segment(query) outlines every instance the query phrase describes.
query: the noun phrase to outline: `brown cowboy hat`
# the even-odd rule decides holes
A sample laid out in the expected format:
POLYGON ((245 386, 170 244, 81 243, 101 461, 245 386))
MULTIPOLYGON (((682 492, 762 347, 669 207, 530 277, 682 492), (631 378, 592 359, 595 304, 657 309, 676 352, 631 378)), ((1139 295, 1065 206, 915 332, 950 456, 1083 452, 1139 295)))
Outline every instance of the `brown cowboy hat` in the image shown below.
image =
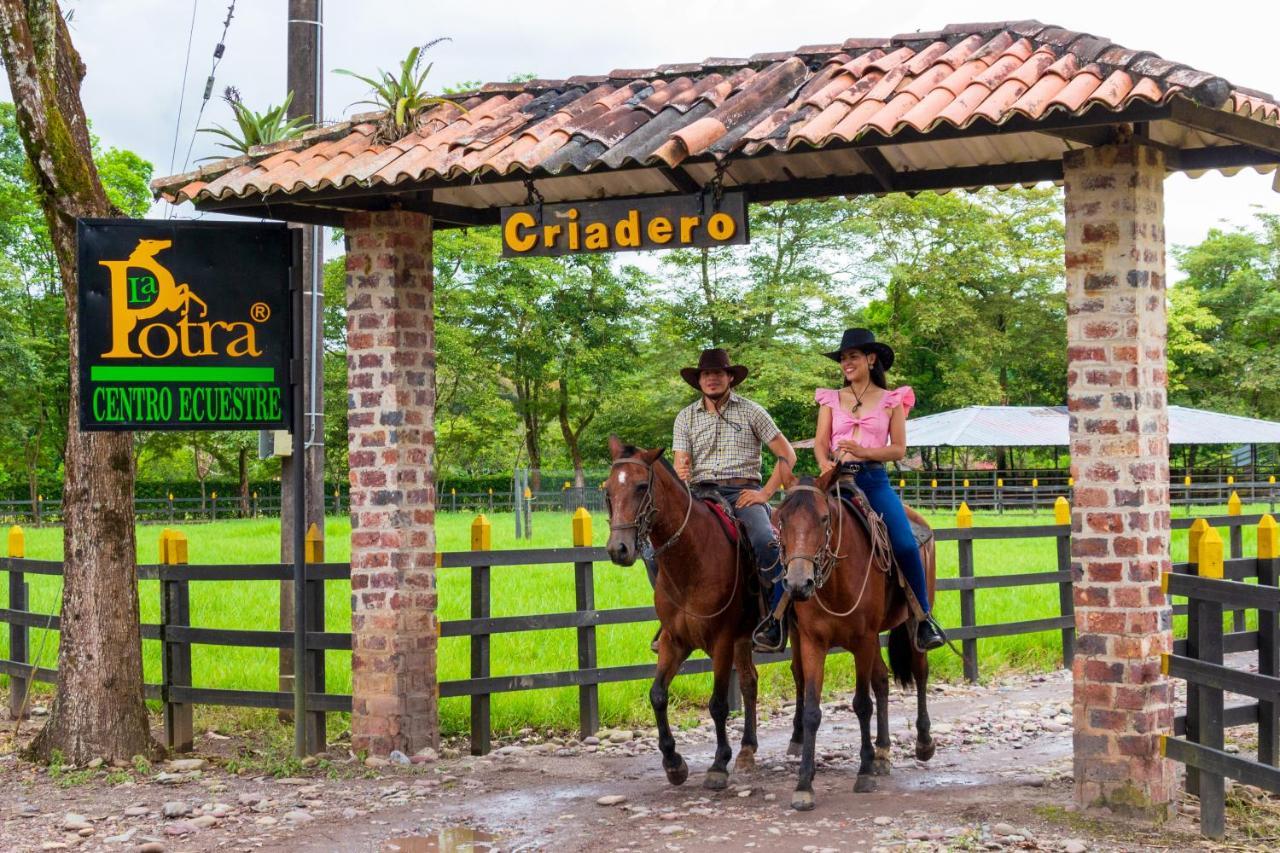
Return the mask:
POLYGON ((735 387, 743 381, 748 375, 749 371, 747 367, 742 365, 732 365, 728 354, 724 349, 718 348, 703 350, 696 367, 685 367, 680 370, 681 377, 694 389, 701 390, 698 379, 702 370, 725 370, 730 376, 730 388, 735 387))

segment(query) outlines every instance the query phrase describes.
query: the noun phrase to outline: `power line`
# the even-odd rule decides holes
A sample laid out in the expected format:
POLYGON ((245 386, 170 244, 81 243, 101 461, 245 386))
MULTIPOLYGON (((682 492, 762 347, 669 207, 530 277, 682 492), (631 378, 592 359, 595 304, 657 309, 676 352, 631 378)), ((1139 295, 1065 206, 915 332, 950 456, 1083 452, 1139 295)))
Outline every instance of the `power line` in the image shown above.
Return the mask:
POLYGON ((185 99, 185 89, 187 82, 195 24, 199 0, 193 0, 193 6, 186 50, 186 58, 184 62, 184 70, 180 90, 180 98, 169 165, 169 174, 173 174, 173 170, 180 131, 181 121, 185 99))
POLYGON ((214 49, 211 69, 205 85, 202 99, 184 161, 182 171, 185 172, 189 163, 195 140, 203 114, 212 94, 217 69, 224 55, 226 38, 234 13, 236 0, 231 0, 223 26, 222 35, 214 49))

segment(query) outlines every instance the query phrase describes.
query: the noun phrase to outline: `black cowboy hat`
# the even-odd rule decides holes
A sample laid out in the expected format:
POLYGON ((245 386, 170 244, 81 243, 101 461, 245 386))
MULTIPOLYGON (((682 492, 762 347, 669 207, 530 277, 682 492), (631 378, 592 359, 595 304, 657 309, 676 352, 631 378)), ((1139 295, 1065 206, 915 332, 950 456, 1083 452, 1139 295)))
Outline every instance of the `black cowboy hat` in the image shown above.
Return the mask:
POLYGON ((724 349, 715 348, 702 351, 697 367, 685 367, 680 370, 680 374, 685 381, 694 388, 700 390, 699 379, 702 370, 725 370, 730 376, 730 387, 735 387, 745 379, 749 372, 748 367, 741 365, 732 365, 728 354, 724 349))
POLYGON ((845 330, 838 348, 831 352, 823 353, 830 359, 839 362, 842 353, 850 349, 857 349, 867 353, 877 354, 878 362, 884 370, 890 369, 895 357, 893 349, 886 344, 876 341, 874 333, 864 328, 853 328, 845 330))

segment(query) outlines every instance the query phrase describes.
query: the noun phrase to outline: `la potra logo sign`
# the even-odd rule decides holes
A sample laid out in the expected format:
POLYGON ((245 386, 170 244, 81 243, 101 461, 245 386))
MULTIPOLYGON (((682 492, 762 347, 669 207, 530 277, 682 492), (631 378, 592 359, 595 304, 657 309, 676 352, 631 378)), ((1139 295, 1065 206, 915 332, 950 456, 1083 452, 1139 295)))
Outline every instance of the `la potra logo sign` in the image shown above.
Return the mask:
POLYGON ((286 228, 280 225, 100 220, 82 220, 79 226, 81 429, 211 429, 280 427, 289 424, 288 363, 290 351, 290 239, 286 228))

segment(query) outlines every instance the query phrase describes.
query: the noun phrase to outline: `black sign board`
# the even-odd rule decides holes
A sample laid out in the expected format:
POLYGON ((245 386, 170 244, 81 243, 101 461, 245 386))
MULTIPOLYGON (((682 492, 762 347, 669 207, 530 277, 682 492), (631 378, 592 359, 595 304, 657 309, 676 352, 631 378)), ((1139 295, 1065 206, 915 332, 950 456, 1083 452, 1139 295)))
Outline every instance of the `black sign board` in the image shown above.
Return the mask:
POLYGON ((571 254, 685 248, 709 248, 750 242, 745 196, 741 191, 724 192, 718 200, 710 192, 645 198, 590 201, 507 207, 501 208, 502 252, 504 257, 541 257, 571 254))
POLYGON ((284 224, 105 219, 83 219, 78 222, 80 426, 82 430, 182 430, 291 428, 293 403, 290 386, 292 311, 290 288, 292 241, 284 224))

